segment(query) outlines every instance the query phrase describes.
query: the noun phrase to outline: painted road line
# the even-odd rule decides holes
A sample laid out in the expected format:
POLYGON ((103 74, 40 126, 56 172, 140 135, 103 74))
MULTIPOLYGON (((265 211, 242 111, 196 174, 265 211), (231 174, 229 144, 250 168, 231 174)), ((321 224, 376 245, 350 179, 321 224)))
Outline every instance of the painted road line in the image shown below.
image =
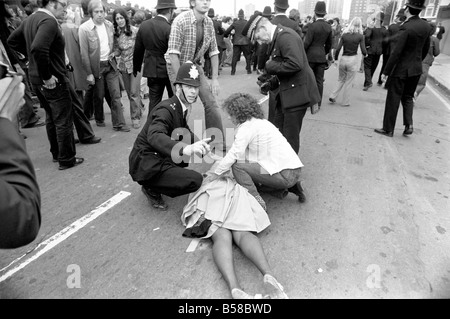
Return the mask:
POLYGON ((53 248, 78 231, 116 205, 132 194, 128 192, 121 191, 116 195, 93 210, 88 214, 84 216, 50 238, 39 244, 33 252, 32 256, 15 267, 12 266, 18 262, 23 258, 31 254, 27 254, 17 259, 6 267, 0 270, 0 283, 4 281, 20 270, 22 269, 45 253, 53 248))
POLYGON ((442 96, 439 92, 430 85, 427 85, 426 88, 427 88, 441 101, 448 110, 450 110, 450 105, 442 96))
POLYGON ((201 240, 200 238, 194 238, 190 243, 186 251, 187 253, 192 252, 194 252, 196 249, 201 240))

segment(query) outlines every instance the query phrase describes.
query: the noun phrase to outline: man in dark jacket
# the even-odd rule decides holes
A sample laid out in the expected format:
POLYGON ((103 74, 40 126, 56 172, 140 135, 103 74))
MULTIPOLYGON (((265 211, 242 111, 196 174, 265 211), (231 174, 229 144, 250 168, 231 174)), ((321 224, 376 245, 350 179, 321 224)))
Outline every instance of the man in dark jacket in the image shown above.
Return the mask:
MULTIPOLYGON (((226 49, 226 45, 224 41, 223 36, 225 31, 222 27, 222 23, 218 21, 215 17, 215 12, 213 8, 210 8, 207 15, 212 19, 214 26, 215 33, 217 45, 219 52, 219 61, 222 61, 222 57, 223 53, 226 49)), ((208 53, 205 53, 205 60, 204 67, 205 75, 210 79, 212 79, 212 73, 211 60, 208 53)), ((219 65, 219 67, 219 72, 221 69, 219 65)))
POLYGON ((304 45, 309 64, 314 73, 317 85, 320 95, 320 99, 318 103, 320 108, 323 93, 324 73, 328 65, 326 56, 329 54, 332 46, 332 30, 331 25, 323 18, 326 14, 326 5, 324 1, 318 1, 315 6, 315 15, 316 21, 310 24, 304 40, 304 45))
POLYGON ((246 63, 247 74, 252 74, 251 65, 251 47, 248 38, 242 35, 242 31, 247 22, 247 21, 244 17, 244 11, 240 8, 238 15, 238 19, 232 23, 232 24, 224 33, 224 37, 228 37, 234 29, 233 40, 232 39, 233 47, 233 55, 231 68, 231 75, 235 75, 236 69, 236 65, 243 52, 246 63))
POLYGON ((385 67, 383 78, 389 77, 390 81, 386 99, 383 123, 382 129, 375 129, 376 133, 392 137, 394 130, 400 102, 402 103, 403 109, 403 124, 405 125, 404 136, 413 134, 413 98, 422 70, 422 60, 426 57, 430 44, 430 32, 431 28, 429 24, 418 16, 425 7, 424 0, 407 0, 405 4, 405 11, 406 21, 401 25, 396 45, 385 67))
MULTIPOLYGON (((395 46, 397 39, 398 33, 400 29, 401 24, 405 21, 406 18, 404 14, 404 9, 400 9, 396 15, 394 22, 388 28, 387 32, 387 36, 384 43, 385 47, 385 50, 383 54, 383 62, 382 69, 379 76, 378 83, 380 86, 382 83, 381 78, 386 64, 389 59, 389 57, 395 46)), ((389 78, 384 86, 386 90, 389 82, 389 78)))
POLYGON ((46 110, 46 127, 52 155, 55 162, 59 162, 59 169, 64 170, 83 163, 84 159, 76 157, 75 139, 73 133, 73 127, 74 123, 73 116, 72 100, 78 99, 78 95, 70 85, 66 67, 65 54, 65 41, 60 29, 57 19, 63 19, 68 0, 42 0, 42 7, 23 22, 11 35, 8 40, 10 47, 28 57, 29 61, 29 78, 33 86, 33 90, 37 95, 41 105, 46 110))
MULTIPOLYGON (((300 148, 300 135, 303 119, 306 113, 307 109, 318 102, 320 98, 317 86, 314 80, 314 75, 308 63, 302 40, 299 35, 290 28, 284 27, 280 25, 276 26, 271 23, 268 19, 255 14, 249 20, 242 33, 253 41, 261 43, 269 43, 270 58, 266 63, 266 72, 271 75, 276 75, 279 81, 279 93, 276 98, 274 123, 280 130, 292 147, 297 154, 300 148)), ((299 196, 299 202, 304 202, 306 199, 299 181, 294 187, 288 190, 299 196)))
POLYGON ((167 70, 167 64, 164 56, 167 51, 171 28, 170 22, 174 14, 174 10, 177 8, 174 0, 159 0, 155 8, 157 11, 157 17, 144 21, 141 25, 137 34, 136 39, 133 58, 133 72, 136 74, 141 71, 142 62, 144 58, 143 76, 147 78, 147 82, 149 89, 149 114, 154 107, 162 100, 164 89, 166 89, 169 97, 173 97, 173 92, 167 70))
POLYGON ((33 165, 26 151, 24 140, 19 134, 13 122, 17 116, 20 106, 24 104, 24 85, 20 76, 6 77, 0 80, 0 194, 0 249, 17 248, 28 244, 36 238, 41 224, 41 197, 33 165))
POLYGON ((188 61, 179 68, 174 84, 176 88, 175 96, 161 102, 154 108, 148 117, 145 125, 136 140, 129 157, 129 172, 133 180, 143 186, 142 190, 154 208, 166 210, 167 205, 160 194, 175 197, 194 192, 200 187, 203 179, 201 174, 193 170, 185 169, 188 165, 191 156, 195 154, 202 156, 210 152, 209 139, 201 140, 194 143, 194 136, 187 123, 187 116, 193 104, 197 99, 200 85, 200 74, 196 65, 188 61))

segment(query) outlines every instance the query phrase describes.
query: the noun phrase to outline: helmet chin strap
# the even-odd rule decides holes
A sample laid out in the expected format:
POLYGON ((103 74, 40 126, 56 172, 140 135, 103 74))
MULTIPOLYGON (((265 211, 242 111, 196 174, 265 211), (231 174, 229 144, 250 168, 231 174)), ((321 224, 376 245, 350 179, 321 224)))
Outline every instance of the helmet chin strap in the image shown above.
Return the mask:
POLYGON ((197 96, 193 102, 191 103, 188 102, 183 87, 184 86, 180 84, 180 88, 181 88, 182 95, 180 96, 179 97, 184 104, 188 104, 189 105, 193 104, 197 101, 198 95, 197 96))

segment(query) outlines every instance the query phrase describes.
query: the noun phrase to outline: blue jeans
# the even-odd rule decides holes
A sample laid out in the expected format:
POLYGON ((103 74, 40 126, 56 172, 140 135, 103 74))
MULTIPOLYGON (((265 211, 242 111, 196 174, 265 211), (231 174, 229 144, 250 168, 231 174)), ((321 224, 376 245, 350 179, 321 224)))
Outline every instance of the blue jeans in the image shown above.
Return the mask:
POLYGON ((93 102, 95 113, 95 118, 97 122, 104 122, 103 100, 105 95, 105 81, 111 98, 110 110, 111 109, 112 124, 113 128, 119 128, 126 125, 123 113, 123 106, 121 102, 121 94, 119 80, 119 71, 113 69, 109 63, 110 62, 100 62, 100 77, 95 79, 93 102))
POLYGON ((46 113, 46 126, 47 134, 50 144, 50 151, 54 159, 57 159, 60 165, 71 166, 75 161, 76 152, 73 131, 73 111, 69 80, 67 78, 67 82, 59 82, 54 89, 47 89, 40 85, 33 84, 33 89, 46 113))

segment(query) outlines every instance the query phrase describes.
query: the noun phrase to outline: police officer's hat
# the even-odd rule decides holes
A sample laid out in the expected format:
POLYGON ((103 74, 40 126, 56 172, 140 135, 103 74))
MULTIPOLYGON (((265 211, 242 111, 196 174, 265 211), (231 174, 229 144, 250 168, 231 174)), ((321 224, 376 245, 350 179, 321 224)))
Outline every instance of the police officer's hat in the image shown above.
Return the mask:
POLYGON ((425 5, 424 4, 425 0, 406 0, 405 6, 407 6, 415 9, 419 9, 421 10, 425 9, 425 5))
POLYGON ((200 85, 200 76, 199 71, 197 67, 193 62, 189 61, 186 61, 179 69, 177 75, 176 80, 173 84, 183 84, 195 87, 199 87, 200 85))

